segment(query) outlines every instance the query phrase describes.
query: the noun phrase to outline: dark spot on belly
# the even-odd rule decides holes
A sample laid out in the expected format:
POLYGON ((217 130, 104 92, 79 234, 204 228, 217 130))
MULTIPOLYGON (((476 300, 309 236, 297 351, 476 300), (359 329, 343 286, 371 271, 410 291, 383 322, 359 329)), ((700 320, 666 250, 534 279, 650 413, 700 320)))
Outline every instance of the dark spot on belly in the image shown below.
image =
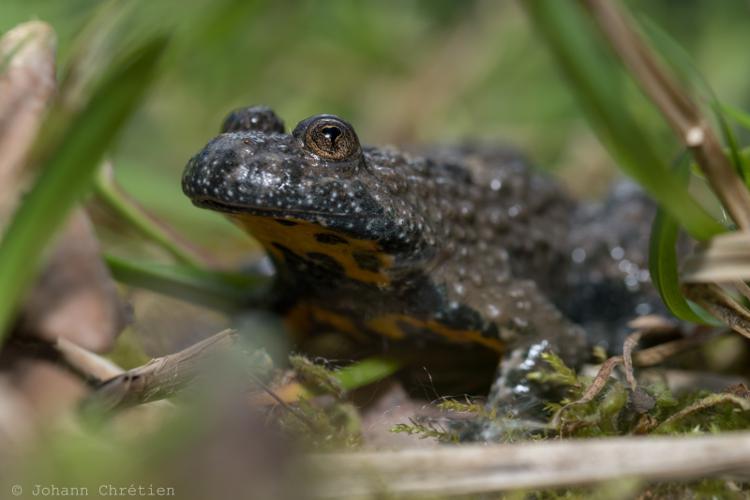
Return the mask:
MULTIPOLYGON (((276 242, 272 242, 271 244, 281 255, 281 259, 283 263, 280 267, 282 274, 286 271, 289 271, 293 273, 301 273, 305 276, 309 271, 310 266, 307 260, 298 255, 285 246, 276 242)), ((279 257, 274 256, 274 260, 279 257)))
POLYGON ((285 246, 281 244, 276 242, 271 242, 272 246, 276 248, 278 250, 285 254, 288 253, 292 253, 290 249, 289 249, 285 246))
POLYGON ((288 226, 294 226, 298 224, 299 223, 290 220, 282 219, 277 219, 279 218, 273 220, 281 225, 288 226))
POLYGON ((314 236, 317 241, 324 244, 347 244, 348 242, 347 240, 335 234, 331 233, 316 233, 314 236))
POLYGON ((358 266, 362 269, 367 271, 376 272, 380 271, 380 261, 376 253, 368 252, 354 252, 352 255, 358 266))
POLYGON ((306 257, 318 265, 333 273, 339 274, 343 275, 345 271, 342 265, 332 257, 323 253, 315 252, 310 252, 306 254, 306 257))
POLYGON ((271 242, 272 246, 278 250, 282 254, 284 258, 290 266, 295 265, 305 267, 306 263, 304 259, 303 259, 291 250, 285 246, 276 242, 271 242))

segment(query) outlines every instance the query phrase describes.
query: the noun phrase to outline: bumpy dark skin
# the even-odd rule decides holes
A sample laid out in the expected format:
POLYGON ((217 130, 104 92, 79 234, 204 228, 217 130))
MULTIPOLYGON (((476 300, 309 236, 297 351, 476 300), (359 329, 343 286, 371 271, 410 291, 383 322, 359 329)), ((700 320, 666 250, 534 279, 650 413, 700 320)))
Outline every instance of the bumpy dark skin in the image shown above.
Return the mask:
MULTIPOLYGON (((417 344, 435 341, 474 345, 494 350, 504 358, 491 397, 496 402, 524 396, 533 390, 525 377, 545 350, 554 350, 573 366, 580 364, 589 352, 585 331, 560 311, 566 311, 584 326, 590 324, 604 342, 606 331, 622 331, 623 320, 633 316, 638 291, 627 283, 617 261, 631 254, 630 242, 612 255, 610 243, 588 238, 578 222, 595 219, 596 209, 578 209, 549 178, 533 173, 516 153, 504 149, 456 148, 430 151, 426 156, 411 155, 391 148, 362 147, 352 126, 331 114, 315 116, 300 122, 291 134, 285 134, 282 121, 267 107, 236 109, 225 121, 221 134, 188 162, 183 178, 183 190, 197 206, 222 212, 261 242, 276 265, 278 288, 273 307, 297 330, 308 332, 339 330, 360 339, 374 335, 417 344), (623 292, 616 310, 600 321, 576 305, 572 298, 578 293, 597 295, 601 290, 623 292), (586 267, 587 262, 596 262, 599 270, 591 276, 586 267)), ((641 257, 631 264, 642 269, 641 257)))

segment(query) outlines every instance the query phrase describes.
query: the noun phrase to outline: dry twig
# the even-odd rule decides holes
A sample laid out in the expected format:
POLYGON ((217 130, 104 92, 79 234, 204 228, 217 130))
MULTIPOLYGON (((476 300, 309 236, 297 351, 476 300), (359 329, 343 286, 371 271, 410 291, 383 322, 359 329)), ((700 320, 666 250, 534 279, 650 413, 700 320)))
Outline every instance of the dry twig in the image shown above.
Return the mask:
POLYGON ((697 283, 684 286, 685 293, 689 298, 703 307, 713 316, 721 321, 737 332, 750 339, 750 312, 738 303, 728 294, 717 285, 712 283, 697 283))
POLYGON ((230 352, 237 342, 238 334, 233 330, 225 330, 179 352, 154 359, 142 366, 129 370, 106 381, 95 391, 85 403, 86 406, 94 405, 98 408, 111 410, 162 399, 173 395, 192 381, 198 376, 208 360, 215 359, 217 354, 230 352))
POLYGON ((353 498, 386 493, 399 495, 410 494, 427 494, 455 495, 529 488, 551 488, 595 484, 625 477, 639 478, 645 481, 701 479, 722 474, 729 474, 742 479, 750 479, 750 433, 728 433, 714 436, 642 438, 638 437, 580 440, 547 441, 517 444, 444 446, 437 449, 411 449, 398 451, 320 454, 309 456, 306 464, 314 470, 319 479, 317 495, 328 498, 353 498))
MULTIPOLYGON (((633 327, 641 327, 642 329, 634 332, 627 337, 624 343, 622 356, 614 356, 606 360, 601 366, 590 385, 579 399, 565 405, 557 411, 551 422, 553 427, 559 427, 564 413, 571 407, 591 402, 604 388, 613 371, 618 365, 623 364, 626 378, 634 399, 638 402, 637 407, 642 407, 652 404, 652 398, 639 389, 633 370, 634 360, 633 351, 639 342, 644 336, 663 333, 675 329, 675 325, 671 322, 657 316, 650 316, 636 319, 629 325, 633 327)), ((673 345, 686 339, 680 339, 679 341, 671 342, 663 345, 672 345, 666 349, 661 346, 655 346, 663 348, 657 354, 652 352, 644 358, 650 361, 661 361, 669 355, 679 352, 686 346, 691 346, 695 343, 673 345)))
POLYGON ((109 360, 93 352, 78 345, 71 341, 61 337, 56 342, 55 347, 63 362, 74 371, 85 378, 92 381, 103 381, 121 375, 124 370, 109 360))
POLYGON ((580 398, 561 407, 555 414, 551 421, 552 427, 559 428, 562 421, 562 417, 567 410, 574 406, 585 404, 590 402, 602 391, 606 384, 615 367, 623 363, 623 356, 613 356, 605 361, 601 366, 591 384, 580 398))
POLYGON ((710 339, 721 333, 721 330, 709 327, 701 326, 697 326, 689 336, 638 351, 633 354, 633 363, 639 367, 647 367, 656 365, 673 356, 688 349, 701 345, 710 339))

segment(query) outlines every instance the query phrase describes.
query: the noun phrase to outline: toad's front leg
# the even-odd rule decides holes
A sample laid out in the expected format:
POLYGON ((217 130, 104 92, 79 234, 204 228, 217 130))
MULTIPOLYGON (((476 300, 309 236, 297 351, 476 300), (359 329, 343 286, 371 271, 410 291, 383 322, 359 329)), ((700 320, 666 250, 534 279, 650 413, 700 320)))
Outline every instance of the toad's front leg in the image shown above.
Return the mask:
POLYGON ((557 400, 561 397, 558 386, 529 379, 528 374, 547 368, 542 355, 546 352, 557 354, 569 367, 579 368, 589 355, 585 333, 583 329, 566 318, 531 281, 521 281, 494 290, 485 298, 499 305, 503 312, 498 324, 501 338, 508 339, 508 350, 502 358, 488 398, 488 406, 501 415, 529 418, 543 418, 544 402, 557 400))

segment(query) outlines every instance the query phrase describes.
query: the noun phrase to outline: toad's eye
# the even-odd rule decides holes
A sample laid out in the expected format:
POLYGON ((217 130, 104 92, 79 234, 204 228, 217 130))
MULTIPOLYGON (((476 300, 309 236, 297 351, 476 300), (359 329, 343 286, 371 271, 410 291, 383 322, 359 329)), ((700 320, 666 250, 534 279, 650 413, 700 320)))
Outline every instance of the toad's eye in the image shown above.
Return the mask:
POLYGON ((328 160, 340 161, 350 159, 360 152, 359 141, 351 125, 332 115, 320 115, 303 121, 296 128, 294 132, 295 137, 302 140, 306 148, 319 157, 328 160))

